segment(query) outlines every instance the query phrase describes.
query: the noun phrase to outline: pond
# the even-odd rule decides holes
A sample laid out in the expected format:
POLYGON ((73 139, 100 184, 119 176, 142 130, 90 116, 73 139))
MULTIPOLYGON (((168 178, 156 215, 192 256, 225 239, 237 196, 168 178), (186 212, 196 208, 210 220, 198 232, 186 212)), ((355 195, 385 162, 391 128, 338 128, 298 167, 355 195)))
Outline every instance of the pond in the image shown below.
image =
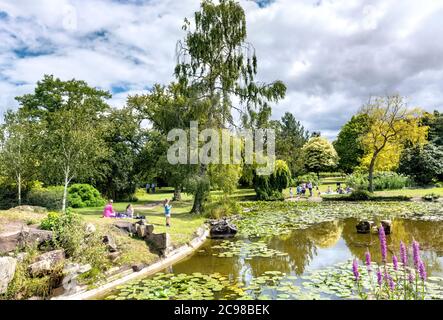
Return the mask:
POLYGON ((355 215, 369 217, 377 221, 383 218, 392 218, 392 234, 387 236, 389 257, 398 253, 400 240, 410 245, 414 239, 420 243, 423 261, 426 263, 429 282, 427 298, 440 299, 443 295, 443 224, 440 218, 441 205, 416 207, 407 206, 400 208, 391 204, 367 207, 356 204, 346 204, 337 209, 337 205, 298 206, 270 211, 266 208, 251 209, 244 219, 237 221, 240 228, 239 236, 231 240, 209 240, 196 252, 190 257, 151 277, 124 285, 110 295, 106 299, 353 299, 357 298, 352 273, 351 263, 354 258, 364 261, 366 252, 369 248, 373 261, 381 262, 378 234, 358 234, 355 227, 359 220, 355 215), (338 217, 333 212, 341 212, 338 217))

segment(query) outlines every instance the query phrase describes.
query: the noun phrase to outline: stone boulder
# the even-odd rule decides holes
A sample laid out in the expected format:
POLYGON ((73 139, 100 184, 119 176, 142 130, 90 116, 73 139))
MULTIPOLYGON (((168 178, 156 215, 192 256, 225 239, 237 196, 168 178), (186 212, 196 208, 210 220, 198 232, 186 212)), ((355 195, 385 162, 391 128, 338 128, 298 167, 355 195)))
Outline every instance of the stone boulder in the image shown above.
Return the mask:
POLYGON ((15 207, 9 210, 14 211, 20 211, 36 213, 40 213, 44 214, 48 212, 46 208, 39 206, 22 205, 20 206, 15 207))
POLYGON ((154 227, 153 225, 147 224, 135 224, 136 232, 139 238, 144 238, 153 233, 154 227))
POLYGON ((87 223, 85 226, 85 231, 88 235, 92 234, 96 232, 96 228, 94 224, 90 223, 87 223))
POLYGON ((163 251, 170 247, 170 237, 168 233, 162 233, 160 234, 152 234, 148 235, 145 239, 148 245, 152 246, 155 250, 163 251))
POLYGON ((392 221, 390 220, 382 220, 381 223, 381 225, 384 229, 384 231, 386 235, 391 234, 392 230, 392 221))
POLYGON ((230 238, 235 236, 237 232, 237 227, 229 222, 227 219, 220 219, 222 220, 211 221, 210 224, 210 237, 213 238, 230 238))
POLYGON ((357 233, 363 234, 367 234, 370 233, 374 225, 374 222, 369 220, 362 220, 356 225, 357 233))
POLYGON ((15 229, 7 231, 0 233, 0 254, 11 252, 29 245, 37 244, 39 246, 43 244, 52 240, 53 235, 51 231, 42 230, 34 228, 23 227, 19 230, 15 229))
POLYGON ((134 234, 136 233, 136 228, 134 224, 128 221, 118 221, 114 223, 114 226, 125 233, 134 234))
POLYGON ((6 293, 9 284, 12 280, 14 276, 16 268, 17 262, 17 260, 11 257, 0 257, 0 294, 2 294, 6 293))
POLYGON ((109 252, 116 252, 118 249, 118 247, 116 243, 114 238, 110 235, 108 234, 103 237, 103 243, 105 243, 109 252))
POLYGON ((36 277, 49 274, 51 273, 64 261, 65 257, 64 250, 54 250, 43 254, 37 257, 35 262, 29 265, 28 270, 31 276, 36 277))

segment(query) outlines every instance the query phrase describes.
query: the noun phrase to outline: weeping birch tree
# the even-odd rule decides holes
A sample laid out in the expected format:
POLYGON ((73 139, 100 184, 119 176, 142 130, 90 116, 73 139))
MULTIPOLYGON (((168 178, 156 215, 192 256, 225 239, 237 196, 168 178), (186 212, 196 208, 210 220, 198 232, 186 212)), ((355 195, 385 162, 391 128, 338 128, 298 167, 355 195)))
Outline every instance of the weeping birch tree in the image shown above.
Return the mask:
MULTIPOLYGON (((199 11, 194 13, 194 22, 185 19, 183 29, 186 33, 184 40, 177 43, 177 64, 175 70, 175 75, 179 84, 184 88, 188 94, 192 94, 198 100, 204 100, 208 102, 206 108, 197 110, 194 114, 202 130, 206 128, 222 129, 235 125, 234 116, 236 112, 242 120, 243 125, 249 125, 260 122, 262 118, 269 118, 271 111, 270 102, 276 102, 285 97, 286 87, 280 80, 269 84, 260 83, 255 80, 258 69, 257 57, 253 45, 247 41, 246 19, 244 10, 239 3, 233 0, 221 0, 216 3, 210 0, 203 0, 199 11)), ((194 179, 194 201, 192 212, 197 213, 201 212, 203 202, 208 191, 207 165, 201 164, 197 175, 194 179)))

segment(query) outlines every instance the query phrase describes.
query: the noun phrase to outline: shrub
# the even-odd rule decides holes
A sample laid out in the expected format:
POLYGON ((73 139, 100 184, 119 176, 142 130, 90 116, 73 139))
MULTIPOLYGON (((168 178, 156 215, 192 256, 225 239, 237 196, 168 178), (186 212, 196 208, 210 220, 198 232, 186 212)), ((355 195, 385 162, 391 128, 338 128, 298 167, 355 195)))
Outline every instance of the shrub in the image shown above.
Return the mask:
POLYGON ((228 197, 222 197, 221 199, 211 202, 205 204, 204 209, 204 213, 207 218, 216 219, 233 215, 241 213, 241 208, 239 204, 234 200, 228 197))
POLYGON ((102 241, 102 236, 98 231, 89 235, 86 231, 85 224, 81 217, 69 209, 64 213, 60 214, 51 212, 41 223, 40 228, 53 231, 53 243, 56 248, 61 248, 65 250, 66 255, 74 261, 82 263, 89 263, 93 267, 101 270, 105 269, 108 264, 106 247, 102 241))
POLYGON ((276 200, 280 200, 284 199, 282 192, 284 189, 288 187, 291 179, 291 174, 288 166, 286 162, 282 160, 275 161, 274 172, 270 175, 254 175, 254 185, 258 201, 259 200, 272 201, 276 200))
POLYGON ((349 195, 349 199, 355 201, 364 201, 371 200, 371 196, 369 192, 365 190, 355 190, 349 195))
POLYGON ((422 197, 423 200, 426 201, 436 201, 441 197, 437 194, 435 193, 429 193, 431 194, 427 194, 422 197))
POLYGON ((309 181, 314 185, 319 185, 319 180, 317 174, 313 173, 309 173, 301 176, 298 176, 295 180, 296 185, 300 185, 300 184, 309 182, 309 181))
POLYGON ((88 184, 75 184, 68 188, 68 201, 70 206, 74 208, 97 207, 105 205, 105 200, 101 196, 98 190, 92 186, 88 184))
MULTIPOLYGON (((411 180, 406 176, 392 172, 376 172, 373 178, 374 190, 388 190, 401 189, 411 185, 411 180)), ((347 176, 345 181, 346 185, 351 187, 357 190, 368 190, 369 186, 368 176, 364 173, 354 173, 347 176)))
POLYGON ((0 210, 4 210, 12 208, 16 206, 17 206, 17 192, 14 186, 10 185, 2 184, 0 184, 0 210))
POLYGON ((44 207, 50 210, 60 210, 62 206, 63 192, 63 186, 52 186, 45 188, 39 187, 31 189, 27 196, 26 202, 28 205, 39 206, 44 207))

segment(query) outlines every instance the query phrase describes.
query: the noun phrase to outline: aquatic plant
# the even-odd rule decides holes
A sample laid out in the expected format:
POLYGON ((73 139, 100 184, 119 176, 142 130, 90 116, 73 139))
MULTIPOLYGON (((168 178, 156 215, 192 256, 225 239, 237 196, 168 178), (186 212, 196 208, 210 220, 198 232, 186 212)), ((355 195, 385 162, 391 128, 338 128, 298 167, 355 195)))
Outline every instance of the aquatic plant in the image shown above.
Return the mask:
MULTIPOLYGON (((354 279, 356 283, 358 295, 363 299, 371 298, 372 299, 389 299, 396 300, 419 299, 425 299, 426 295, 426 284, 427 274, 425 265, 420 256, 420 246, 418 242, 414 240, 412 245, 413 259, 414 264, 413 268, 408 266, 408 259, 407 248, 403 242, 400 242, 400 256, 402 263, 401 268, 398 263, 398 259, 395 253, 392 257, 392 264, 387 264, 387 250, 386 237, 383 226, 379 227, 379 238, 382 257, 382 265, 377 267, 376 277, 378 286, 376 287, 371 286, 370 288, 365 290, 361 284, 362 278, 358 270, 358 261, 354 260, 352 266, 352 271, 354 275, 354 279)), ((371 264, 372 264, 369 251, 365 254, 366 263, 368 272, 367 276, 372 285, 371 264)))

